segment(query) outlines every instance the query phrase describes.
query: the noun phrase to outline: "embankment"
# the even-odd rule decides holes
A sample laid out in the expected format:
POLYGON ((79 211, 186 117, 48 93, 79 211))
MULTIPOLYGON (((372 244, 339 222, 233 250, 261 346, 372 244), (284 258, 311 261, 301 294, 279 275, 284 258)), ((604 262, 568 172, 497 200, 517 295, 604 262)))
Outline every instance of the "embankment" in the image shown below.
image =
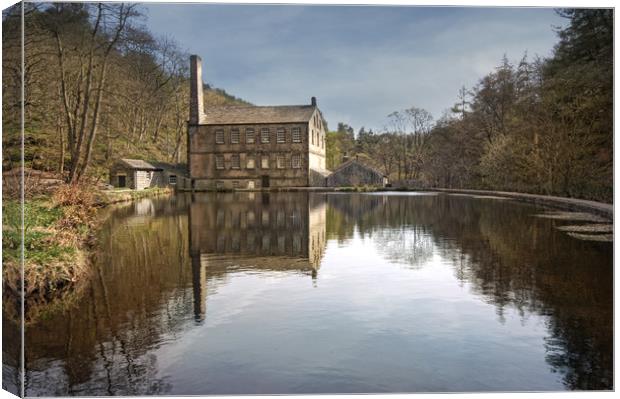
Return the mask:
POLYGON ((97 232, 107 214, 98 210, 111 204, 156 196, 169 195, 172 191, 166 188, 156 188, 139 191, 123 190, 100 190, 94 187, 60 185, 51 192, 34 195, 26 198, 23 209, 24 213, 23 232, 21 226, 21 214, 22 208, 18 199, 4 199, 3 204, 3 298, 5 302, 5 314, 19 316, 18 299, 21 295, 22 283, 22 231, 24 253, 23 264, 26 319, 30 320, 40 313, 42 306, 48 307, 52 303, 67 303, 79 291, 83 281, 87 281, 90 274, 89 259, 95 245, 97 232))
POLYGON ((513 192, 485 190, 455 189, 436 188, 431 189, 426 189, 423 191, 432 191, 436 192, 487 196, 494 196, 508 198, 518 201, 569 211, 577 211, 588 212, 594 214, 613 220, 613 204, 609 204, 600 202, 571 198, 532 194, 513 192))

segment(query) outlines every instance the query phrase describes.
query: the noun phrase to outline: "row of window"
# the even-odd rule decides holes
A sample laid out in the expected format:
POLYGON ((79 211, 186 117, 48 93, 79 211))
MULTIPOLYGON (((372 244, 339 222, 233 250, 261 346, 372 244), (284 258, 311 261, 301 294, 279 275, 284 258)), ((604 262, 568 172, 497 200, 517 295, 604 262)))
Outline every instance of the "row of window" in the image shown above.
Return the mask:
MULTIPOLYGON (((230 169, 241 169, 240 154, 232 154, 230 158, 230 169)), ((287 168, 287 157, 284 155, 276 155, 276 169, 283 169, 287 168)), ((290 168, 297 169, 301 168, 301 156, 298 154, 293 154, 291 157, 290 168)), ((218 153, 215 157, 215 165, 216 169, 225 169, 225 162, 224 155, 218 153)), ((267 154, 259 157, 261 169, 270 169, 270 158, 267 154)), ((252 156, 248 156, 246 159, 245 169, 256 169, 256 158, 252 156)))
MULTIPOLYGON (((226 215, 223 209, 218 209, 216 216, 216 227, 235 228, 243 229, 249 226, 254 226, 259 223, 266 227, 274 223, 279 227, 285 227, 287 224, 291 226, 297 226, 301 225, 301 213, 298 208, 290 212, 281 209, 273 212, 263 209, 257 216, 253 210, 237 212, 230 212, 226 215)), ((246 188, 245 181, 232 181, 233 188, 246 188)))
MULTIPOLYGON (((249 231, 243 243, 243 250, 251 252, 259 250, 263 252, 277 251, 276 253, 284 254, 288 247, 294 253, 301 253, 302 249, 302 240, 303 238, 301 234, 289 234, 273 235, 273 239, 269 233, 257 235, 249 231), (278 247, 273 247, 275 243, 278 247), (289 244, 287 246, 287 240, 289 244)), ((240 235, 219 235, 216 239, 216 250, 220 252, 224 252, 228 249, 234 251, 242 251, 242 241, 240 235)))
MULTIPOLYGON (((259 142, 265 144, 270 143, 271 136, 271 132, 269 128, 261 128, 259 131, 259 142)), ((245 128, 245 143, 250 144, 255 143, 257 139, 254 128, 245 128)), ((276 143, 287 143, 286 128, 282 127, 276 129, 276 143)), ((240 143, 240 128, 230 128, 230 144, 236 144, 240 143)), ((301 129, 298 127, 294 127, 290 129, 291 131, 291 142, 295 143, 299 143, 302 141, 301 134, 301 129)), ((216 144, 225 144, 225 134, 224 129, 217 129, 215 132, 215 138, 216 144)))
POLYGON ((311 134, 311 144, 317 146, 324 148, 325 144, 325 138, 321 136, 319 131, 312 129, 311 134))

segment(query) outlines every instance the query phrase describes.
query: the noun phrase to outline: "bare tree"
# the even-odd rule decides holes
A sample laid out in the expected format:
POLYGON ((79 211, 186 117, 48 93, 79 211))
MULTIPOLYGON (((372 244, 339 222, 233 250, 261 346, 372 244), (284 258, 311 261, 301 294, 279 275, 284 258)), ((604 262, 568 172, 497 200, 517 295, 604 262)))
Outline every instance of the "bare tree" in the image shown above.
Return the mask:
POLYGON ((67 127, 67 133, 70 156, 68 182, 73 183, 78 182, 86 172, 91 161, 93 147, 97 133, 102 103, 104 96, 110 56, 128 28, 130 19, 137 16, 136 5, 123 3, 107 4, 103 3, 91 4, 78 4, 54 3, 48 10, 48 26, 55 40, 59 72, 60 90, 67 127), (69 65, 79 65, 76 74, 69 65))

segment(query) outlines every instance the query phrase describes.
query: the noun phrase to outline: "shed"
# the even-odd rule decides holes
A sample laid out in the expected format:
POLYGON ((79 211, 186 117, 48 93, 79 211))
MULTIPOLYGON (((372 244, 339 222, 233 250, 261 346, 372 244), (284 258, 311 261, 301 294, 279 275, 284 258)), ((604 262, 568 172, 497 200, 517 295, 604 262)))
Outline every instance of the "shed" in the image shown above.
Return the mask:
POLYGON ((176 165, 159 162, 147 162, 143 160, 123 158, 114 163, 109 171, 110 180, 110 184, 115 187, 126 187, 132 189, 140 190, 151 187, 156 187, 175 186, 184 182, 186 174, 184 165, 176 165))
POLYGON ((356 158, 347 161, 342 164, 331 173, 327 178, 327 187, 343 187, 362 186, 366 185, 370 186, 383 187, 387 186, 387 177, 380 171, 373 167, 362 162, 356 158))

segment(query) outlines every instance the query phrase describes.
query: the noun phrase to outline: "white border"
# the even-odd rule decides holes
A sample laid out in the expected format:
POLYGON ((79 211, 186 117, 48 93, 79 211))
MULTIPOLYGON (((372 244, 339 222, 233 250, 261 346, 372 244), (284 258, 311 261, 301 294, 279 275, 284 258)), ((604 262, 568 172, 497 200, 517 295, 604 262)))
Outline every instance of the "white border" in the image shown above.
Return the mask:
MULTIPOLYGON (((583 1, 568 0, 558 1, 547 1, 524 0, 520 1, 508 0, 500 2, 496 1, 466 1, 444 0, 409 1, 397 0, 384 1, 340 0, 336 1, 326 0, 316 0, 310 1, 290 0, 286 1, 278 0, 264 1, 254 0, 232 1, 228 0, 212 1, 197 1, 193 0, 177 1, 151 0, 142 3, 218 3, 267 4, 341 5, 369 5, 388 6, 392 5, 419 6, 462 6, 485 7, 585 7, 589 8, 600 7, 615 7, 614 1, 603 1, 599 0, 583 1)), ((540 398, 540 397, 580 399, 606 397, 615 397, 615 392, 560 392, 556 393, 481 393, 459 394, 406 394, 372 395, 373 398, 405 399, 425 399, 448 398, 456 397, 465 399, 498 397, 502 398, 519 399, 540 398)), ((310 399, 324 399, 329 398, 348 399, 359 398, 363 395, 302 395, 298 396, 282 396, 286 397, 302 397, 310 399)), ((618 333, 618 308, 615 293, 619 273, 614 273, 614 353, 617 333, 618 333)), ((618 164, 614 159, 614 203, 618 202, 619 196, 615 189, 618 175, 618 164)), ((4 9, 17 2, 9 0, 0 0, 0 6, 4 9)), ((618 30, 614 31, 614 54, 617 54, 618 30)), ((15 397, 4 390, 0 390, 0 398, 13 398, 15 397)), ((614 357, 614 383, 619 383, 615 377, 618 369, 615 355, 614 357)), ((614 57, 614 76, 618 76, 618 68, 617 57, 614 57)), ((618 240, 614 240, 614 254, 616 254, 619 247, 618 240)), ((253 396, 254 399, 274 398, 274 396, 253 396)), ((614 118, 620 107, 614 102, 614 118)), ((614 140, 614 155, 618 150, 618 143, 614 140)), ((614 100, 617 86, 614 78, 614 100)), ((224 396, 224 398, 238 398, 238 396, 224 396)), ((616 18, 614 14, 614 27, 616 27, 616 18)), ((169 396, 173 398, 181 398, 181 396, 169 396)), ((615 122, 614 124, 614 138, 615 140, 615 122)), ((616 225, 614 216, 614 226, 616 225)), ((616 263, 614 258, 614 268, 616 263)))

